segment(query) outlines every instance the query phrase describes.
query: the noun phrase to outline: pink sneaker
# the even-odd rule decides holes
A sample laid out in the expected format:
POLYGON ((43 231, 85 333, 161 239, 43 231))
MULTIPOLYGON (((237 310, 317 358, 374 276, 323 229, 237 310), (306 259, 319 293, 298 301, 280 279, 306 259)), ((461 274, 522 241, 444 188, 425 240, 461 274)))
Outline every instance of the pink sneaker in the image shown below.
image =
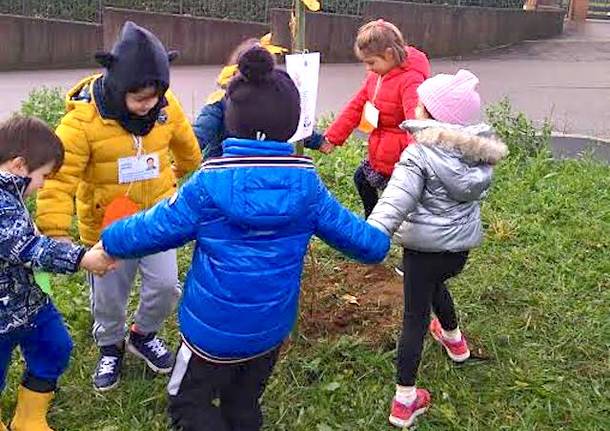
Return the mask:
POLYGON ((457 342, 453 342, 445 339, 442 334, 442 328, 439 320, 436 318, 431 321, 429 329, 432 336, 437 341, 444 347, 448 355, 454 362, 461 363, 467 360, 470 356, 470 351, 465 337, 462 334, 461 340, 457 342))
POLYGON ((394 398, 392 402, 391 413, 389 417, 389 422, 393 425, 400 428, 410 428, 414 423, 416 418, 427 410, 430 405, 431 399, 429 392, 427 390, 418 388, 416 391, 416 399, 412 404, 408 406, 398 402, 394 398))

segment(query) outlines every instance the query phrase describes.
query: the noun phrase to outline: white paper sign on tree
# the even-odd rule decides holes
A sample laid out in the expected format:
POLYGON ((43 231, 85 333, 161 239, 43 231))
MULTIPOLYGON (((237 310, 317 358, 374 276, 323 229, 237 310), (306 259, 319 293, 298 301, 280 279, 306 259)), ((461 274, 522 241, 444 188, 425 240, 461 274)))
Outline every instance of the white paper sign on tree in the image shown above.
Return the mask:
POLYGON ((292 54, 285 57, 287 73, 290 75, 300 93, 301 103, 301 114, 298 128, 295 134, 289 141, 294 142, 304 139, 312 135, 314 129, 318 91, 320 67, 320 52, 312 53, 292 54))

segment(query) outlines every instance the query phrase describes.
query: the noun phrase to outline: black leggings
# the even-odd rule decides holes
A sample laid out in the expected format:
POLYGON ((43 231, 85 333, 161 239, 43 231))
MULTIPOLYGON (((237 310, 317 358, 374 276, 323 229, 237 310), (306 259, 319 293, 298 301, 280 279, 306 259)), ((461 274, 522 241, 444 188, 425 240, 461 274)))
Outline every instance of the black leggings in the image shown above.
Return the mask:
POLYGON ((463 270, 468 258, 468 252, 454 253, 425 253, 405 249, 403 259, 405 272, 404 279, 404 315, 402 332, 398 347, 397 370, 397 380, 399 385, 406 386, 414 386, 421 357, 424 339, 430 322, 430 311, 431 307, 445 330, 453 330, 457 328, 458 324, 453 301, 445 283, 449 279, 457 275, 463 270))

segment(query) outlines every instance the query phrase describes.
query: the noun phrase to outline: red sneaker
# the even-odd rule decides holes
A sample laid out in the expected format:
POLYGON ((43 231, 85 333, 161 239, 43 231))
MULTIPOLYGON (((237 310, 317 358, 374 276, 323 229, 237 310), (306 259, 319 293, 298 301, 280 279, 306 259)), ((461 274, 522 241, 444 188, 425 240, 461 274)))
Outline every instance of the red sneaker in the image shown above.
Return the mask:
POLYGON ((443 337, 441 324, 439 320, 436 318, 431 321, 429 329, 432 336, 437 341, 444 347, 448 355, 454 362, 461 363, 467 360, 470 356, 470 351, 465 337, 462 335, 460 341, 456 342, 447 340, 443 337))
POLYGON ((414 423, 416 418, 427 410, 430 405, 431 397, 427 390, 418 388, 416 391, 416 399, 411 405, 405 405, 396 401, 394 398, 392 402, 391 413, 389 417, 389 422, 393 425, 400 428, 410 428, 414 423))

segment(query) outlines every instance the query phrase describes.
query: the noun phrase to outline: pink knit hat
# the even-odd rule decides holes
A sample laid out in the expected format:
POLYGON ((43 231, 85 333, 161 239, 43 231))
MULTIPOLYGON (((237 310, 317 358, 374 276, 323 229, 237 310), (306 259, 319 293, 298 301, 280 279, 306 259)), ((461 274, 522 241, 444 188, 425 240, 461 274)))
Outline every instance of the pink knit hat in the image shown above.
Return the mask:
POLYGON ((481 101, 480 96, 477 91, 479 80, 473 73, 467 70, 459 70, 455 75, 439 74, 423 82, 417 90, 420 100, 428 111, 436 120, 441 122, 466 126, 474 123, 479 120, 481 109, 481 101))

